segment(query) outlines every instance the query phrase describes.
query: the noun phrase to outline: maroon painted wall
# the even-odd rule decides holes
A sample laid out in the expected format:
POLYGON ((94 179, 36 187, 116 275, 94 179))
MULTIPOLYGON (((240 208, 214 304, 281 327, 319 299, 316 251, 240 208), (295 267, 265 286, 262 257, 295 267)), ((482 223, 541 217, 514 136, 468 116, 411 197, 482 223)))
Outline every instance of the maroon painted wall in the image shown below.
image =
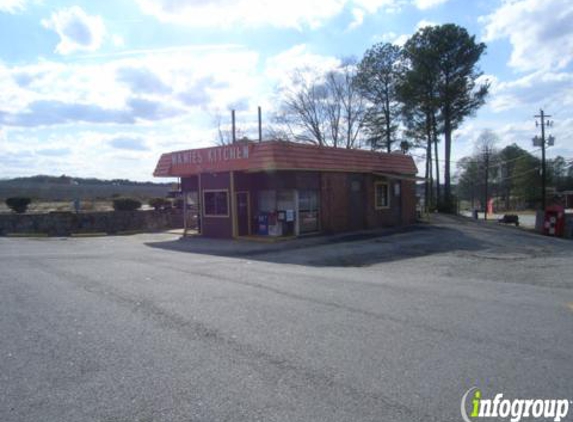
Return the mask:
MULTIPOLYGON (((201 183, 202 195, 204 190, 215 189, 225 189, 228 191, 229 207, 229 217, 204 217, 204 207, 201 212, 202 220, 202 234, 209 237, 226 238, 232 237, 232 203, 230 195, 231 194, 230 183, 230 173, 205 173, 201 175, 201 183)), ((203 203, 203 196, 200 197, 201 203, 203 203)))
POLYGON ((196 191, 198 190, 198 176, 191 176, 187 177, 181 178, 181 188, 183 192, 187 192, 196 191))
POLYGON ((320 174, 316 172, 304 172, 298 171, 294 172, 284 171, 275 171, 271 172, 249 173, 235 172, 235 187, 236 191, 255 191, 269 189, 320 189, 320 174))

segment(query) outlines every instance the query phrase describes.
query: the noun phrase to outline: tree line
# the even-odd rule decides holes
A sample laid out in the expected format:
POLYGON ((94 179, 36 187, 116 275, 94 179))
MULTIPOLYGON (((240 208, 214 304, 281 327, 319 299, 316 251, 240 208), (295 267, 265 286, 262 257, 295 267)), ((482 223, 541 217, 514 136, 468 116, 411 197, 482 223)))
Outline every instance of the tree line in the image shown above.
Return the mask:
MULTIPOLYGON (((514 144, 498 149, 496 145, 499 139, 497 135, 491 131, 485 130, 479 137, 473 154, 463 158, 457 162, 458 173, 457 192, 460 200, 467 201, 467 205, 472 209, 483 208, 486 198, 493 198, 496 210, 510 210, 534 208, 541 202, 541 159, 535 155, 536 151, 527 151, 514 144)), ((547 193, 550 199, 560 201, 559 192, 567 190, 573 190, 573 162, 565 160, 561 155, 546 161, 546 178, 549 188, 547 193)))
POLYGON ((446 211, 454 209, 451 180, 452 133, 484 103, 490 84, 480 79, 479 60, 486 50, 486 44, 477 42, 463 27, 452 24, 422 27, 401 46, 380 42, 367 50, 361 60, 344 59, 337 68, 324 73, 315 73, 300 69, 293 74, 289 86, 278 89, 280 109, 275 118, 273 137, 343 148, 369 148, 391 152, 398 150, 406 151, 412 148, 425 148, 426 204, 433 203, 439 208, 446 211), (443 193, 441 192, 439 146, 442 139, 444 170, 443 178, 443 193), (432 196, 434 179, 436 182, 436 198, 432 196))

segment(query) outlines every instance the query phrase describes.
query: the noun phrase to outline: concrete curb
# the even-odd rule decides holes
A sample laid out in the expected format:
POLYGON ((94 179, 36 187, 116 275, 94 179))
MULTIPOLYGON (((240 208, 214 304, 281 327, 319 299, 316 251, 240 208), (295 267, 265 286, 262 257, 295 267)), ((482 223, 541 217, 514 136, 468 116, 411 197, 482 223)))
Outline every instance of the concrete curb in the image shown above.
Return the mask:
POLYGON ((74 237, 78 238, 87 237, 99 237, 108 236, 108 234, 104 232, 95 232, 91 233, 85 232, 87 233, 71 233, 69 237, 74 237))
POLYGON ((33 238, 35 237, 40 238, 44 238, 49 237, 47 233, 7 233, 3 236, 7 237, 26 238, 33 238))
POLYGON ((128 230, 124 231, 119 231, 111 235, 125 236, 129 235, 133 235, 145 233, 152 233, 150 232, 146 232, 142 230, 128 230))

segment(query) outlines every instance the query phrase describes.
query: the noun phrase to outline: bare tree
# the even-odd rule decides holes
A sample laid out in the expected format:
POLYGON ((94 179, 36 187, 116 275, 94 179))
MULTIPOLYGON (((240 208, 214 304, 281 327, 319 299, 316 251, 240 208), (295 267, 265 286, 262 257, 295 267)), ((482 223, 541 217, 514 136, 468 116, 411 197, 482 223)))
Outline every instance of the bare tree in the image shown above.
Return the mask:
POLYGON ((356 59, 345 59, 338 68, 328 73, 326 77, 328 89, 330 94, 332 107, 336 112, 331 114, 331 127, 336 127, 336 131, 332 130, 333 134, 334 146, 340 146, 339 142, 343 143, 344 147, 348 149, 358 147, 357 142, 364 126, 366 111, 365 99, 360 93, 355 82, 356 70, 356 59))
POLYGON ((483 196, 484 218, 487 219, 487 205, 490 197, 495 196, 491 185, 496 185, 496 180, 499 175, 499 155, 495 149, 496 145, 499 141, 499 137, 492 131, 487 129, 481 133, 476 141, 475 148, 475 155, 482 173, 480 176, 483 180, 483 196))
POLYGON ((284 127, 290 138, 298 141, 321 145, 327 145, 327 131, 328 111, 326 105, 327 91, 325 85, 319 81, 318 76, 311 74, 308 70, 298 69, 291 76, 291 86, 280 89, 279 93, 281 105, 275 120, 280 126, 284 127))
MULTIPOLYGON (((220 146, 230 145, 233 142, 232 125, 228 123, 223 123, 223 118, 221 113, 219 109, 217 109, 213 117, 213 126, 215 126, 217 131, 215 143, 220 146)), ((235 139, 241 139, 244 135, 244 131, 240 128, 235 128, 235 139)))
POLYGON ((318 145, 351 148, 357 147, 363 125, 365 112, 364 100, 359 94, 354 82, 356 67, 355 61, 345 60, 336 68, 324 74, 316 74, 304 69, 299 69, 292 75, 290 87, 282 89, 278 92, 281 105, 275 121, 280 129, 276 132, 288 134, 288 138, 303 142, 308 142, 318 145))
POLYGON ((494 132, 490 129, 484 129, 480 134, 477 139, 475 143, 474 150, 475 148, 474 154, 482 154, 488 151, 491 153, 495 150, 496 147, 499 142, 499 136, 494 132))

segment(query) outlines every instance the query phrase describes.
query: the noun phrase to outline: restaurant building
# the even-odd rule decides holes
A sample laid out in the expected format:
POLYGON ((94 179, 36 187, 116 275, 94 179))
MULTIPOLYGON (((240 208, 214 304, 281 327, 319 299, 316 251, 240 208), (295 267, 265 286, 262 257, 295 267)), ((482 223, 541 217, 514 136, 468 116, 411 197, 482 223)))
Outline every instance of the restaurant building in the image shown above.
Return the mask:
POLYGON ((296 236, 319 232, 337 232, 406 225, 416 221, 415 177, 417 169, 412 157, 399 153, 394 154, 318 146, 282 141, 270 141, 260 142, 240 141, 231 145, 171 152, 162 155, 154 172, 155 177, 177 177, 181 179, 181 188, 187 208, 193 207, 198 210, 198 230, 204 236, 224 238, 253 235, 270 236, 296 236))

